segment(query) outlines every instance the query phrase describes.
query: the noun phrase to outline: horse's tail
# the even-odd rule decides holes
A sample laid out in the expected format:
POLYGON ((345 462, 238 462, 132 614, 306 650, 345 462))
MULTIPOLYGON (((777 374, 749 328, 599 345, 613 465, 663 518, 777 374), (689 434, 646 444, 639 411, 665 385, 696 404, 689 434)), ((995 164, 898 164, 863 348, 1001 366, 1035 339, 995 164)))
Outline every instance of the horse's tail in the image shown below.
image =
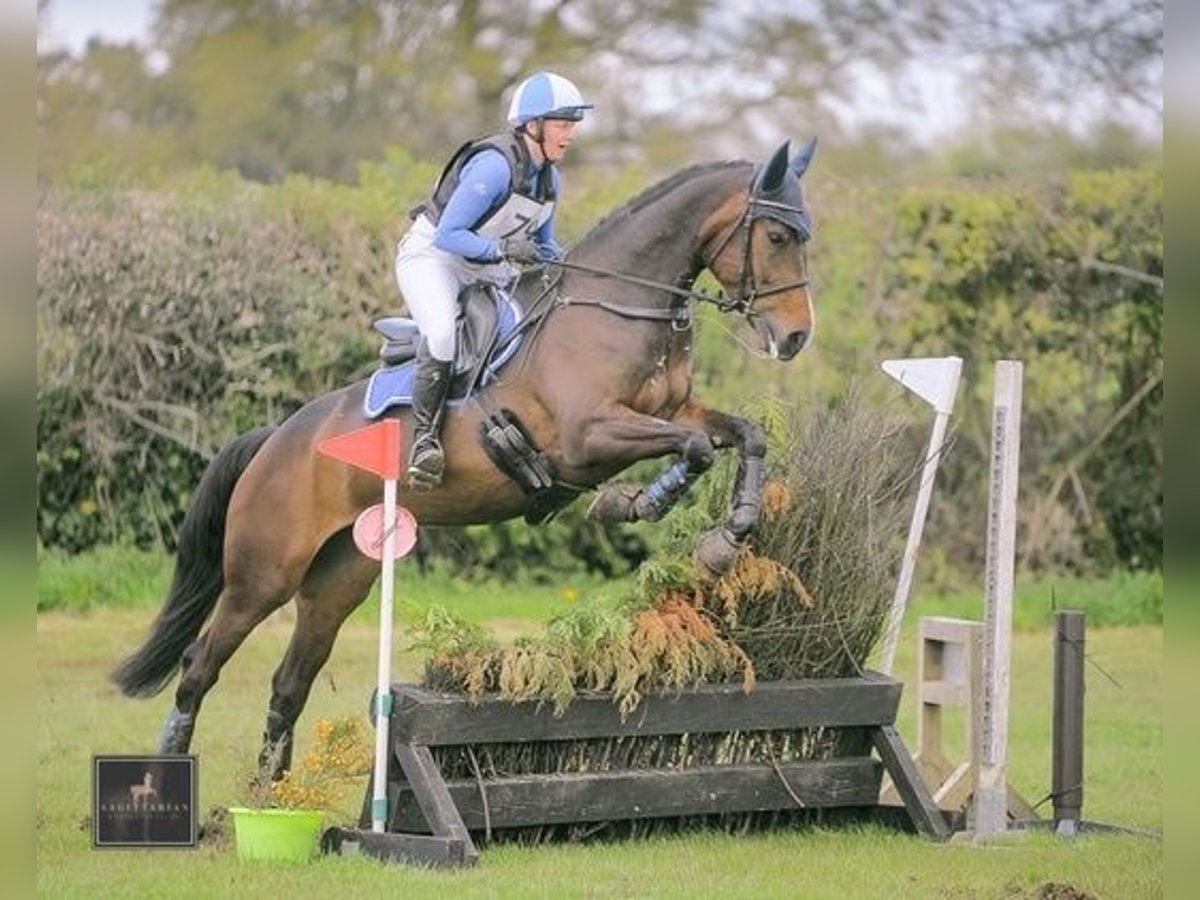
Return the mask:
POLYGON ((126 696, 147 697, 159 693, 175 673, 186 649, 195 639, 212 610, 223 587, 223 548, 228 504, 235 485, 250 461, 275 428, 268 425, 239 436, 223 447, 209 464, 198 485, 182 525, 172 584, 165 603, 143 645, 112 672, 111 678, 126 696))

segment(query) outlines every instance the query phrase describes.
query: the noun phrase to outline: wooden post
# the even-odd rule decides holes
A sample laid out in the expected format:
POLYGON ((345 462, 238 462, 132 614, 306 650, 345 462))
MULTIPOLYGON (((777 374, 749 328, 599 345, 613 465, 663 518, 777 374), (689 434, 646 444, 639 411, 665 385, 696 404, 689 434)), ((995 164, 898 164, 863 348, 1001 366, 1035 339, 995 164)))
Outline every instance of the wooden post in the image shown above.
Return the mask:
POLYGON ((975 839, 984 840, 1007 831, 1008 804, 1007 787, 1007 743, 1013 586, 1015 571, 1015 542, 1023 367, 1020 361, 1000 360, 995 365, 985 580, 985 618, 983 666, 983 697, 980 705, 982 754, 975 804, 975 839))
POLYGON ((908 811, 913 824, 922 835, 938 840, 947 840, 950 836, 950 828, 921 777, 917 768, 893 725, 884 725, 872 730, 872 741, 908 811))
POLYGON ((1052 754, 1052 789, 1055 829, 1060 836, 1072 837, 1078 834, 1083 798, 1084 676, 1085 614, 1079 611, 1060 611, 1055 615, 1054 676, 1052 754))
POLYGON ((964 808, 977 783, 980 754, 979 733, 976 723, 981 673, 981 625, 977 622, 938 617, 923 617, 920 621, 921 654, 918 676, 918 694, 919 710, 916 758, 940 808, 950 810, 964 808), (954 765, 943 752, 943 711, 950 706, 964 708, 964 749, 967 759, 954 765))
MULTIPOLYGON (((922 617, 919 622, 918 677, 916 686, 918 707, 917 748, 913 758, 939 809, 951 813, 963 812, 973 802, 978 784, 982 753, 980 726, 983 691, 982 674, 982 623, 946 617, 922 617), (943 747, 944 713, 949 708, 963 709, 965 759, 957 763, 948 757, 943 747)), ((1024 821, 1037 820, 1037 813, 1009 783, 1007 787, 1007 810, 1009 818, 1024 821)), ((894 805, 902 800, 894 785, 886 783, 881 794, 881 804, 894 805)))

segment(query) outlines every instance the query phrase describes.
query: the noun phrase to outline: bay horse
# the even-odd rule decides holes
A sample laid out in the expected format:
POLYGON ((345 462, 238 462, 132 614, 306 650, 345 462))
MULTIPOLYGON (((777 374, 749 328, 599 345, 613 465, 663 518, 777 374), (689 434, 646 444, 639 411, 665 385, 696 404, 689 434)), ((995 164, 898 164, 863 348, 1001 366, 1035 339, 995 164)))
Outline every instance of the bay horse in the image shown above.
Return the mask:
MULTIPOLYGON (((694 165, 669 176, 602 220, 561 262, 552 289, 543 290, 535 327, 495 380, 469 402, 449 407, 442 434, 448 462, 443 484, 432 491, 399 490, 399 502, 425 527, 497 522, 528 513, 532 498, 482 449, 479 434, 486 406, 510 411, 551 468, 563 498, 596 487, 639 460, 673 455, 672 463, 644 489, 621 483, 602 488, 589 514, 609 522, 659 519, 712 463, 716 449, 737 448, 740 464, 727 517, 696 543, 696 561, 715 574, 727 571, 759 518, 766 440, 760 427, 747 419, 705 407, 691 395, 694 304, 709 301, 746 318, 766 356, 789 361, 811 340, 815 319, 805 251, 811 228, 800 182, 816 148, 813 138, 793 155, 786 141, 763 166, 741 161, 694 165), (725 293, 714 297, 691 289, 702 269, 712 272, 725 293)), ((323 440, 370 424, 363 411, 365 381, 312 399, 277 427, 262 427, 234 439, 208 464, 183 521, 170 593, 142 646, 117 667, 111 677, 126 696, 156 695, 179 669, 181 675, 159 745, 162 753, 187 753, 201 703, 224 665, 258 623, 294 596, 297 606, 294 634, 273 679, 260 762, 271 759, 276 776, 290 764, 292 731, 345 618, 363 601, 380 571, 379 563, 358 552, 351 536, 355 517, 381 497, 378 477, 315 452, 323 440)), ((543 278, 524 278, 518 294, 528 294, 543 278)))

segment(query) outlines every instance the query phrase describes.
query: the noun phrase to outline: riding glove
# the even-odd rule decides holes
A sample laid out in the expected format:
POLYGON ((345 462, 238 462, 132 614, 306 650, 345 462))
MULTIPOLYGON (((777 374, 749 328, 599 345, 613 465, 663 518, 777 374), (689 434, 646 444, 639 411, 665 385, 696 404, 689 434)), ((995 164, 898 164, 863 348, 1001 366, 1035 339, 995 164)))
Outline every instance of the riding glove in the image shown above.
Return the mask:
POLYGON ((501 254, 503 258, 513 263, 529 265, 541 262, 543 257, 540 247, 535 241, 526 236, 520 235, 504 239, 501 244, 501 254))

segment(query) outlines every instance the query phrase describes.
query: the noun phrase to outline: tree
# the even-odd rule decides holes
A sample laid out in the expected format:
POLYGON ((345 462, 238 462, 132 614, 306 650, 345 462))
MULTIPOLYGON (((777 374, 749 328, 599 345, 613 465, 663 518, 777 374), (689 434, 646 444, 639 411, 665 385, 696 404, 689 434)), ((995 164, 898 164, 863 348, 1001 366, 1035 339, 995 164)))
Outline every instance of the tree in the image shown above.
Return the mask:
MULTIPOLYGON (((575 158, 595 164, 644 161, 674 164, 687 157, 756 153, 783 136, 818 132, 827 138, 893 120, 882 114, 906 109, 911 125, 922 112, 918 88, 929 72, 954 71, 976 94, 974 102, 1012 126, 1048 122, 1103 95, 1108 110, 1161 112, 1162 0, 1136 0, 1130 8, 1111 0, 932 0, 916 5, 893 0, 830 0, 765 8, 739 0, 309 0, 166 0, 158 7, 152 49, 167 61, 164 71, 138 73, 138 91, 95 85, 88 78, 104 45, 92 45, 82 60, 39 60, 39 130, 76 159, 81 118, 63 110, 97 110, 135 101, 126 130, 131 144, 168 134, 184 162, 211 161, 266 181, 296 170, 350 180, 360 159, 379 158, 388 145, 406 146, 420 159, 440 159, 465 138, 502 125, 504 99, 518 79, 538 68, 557 69, 579 81, 598 106, 575 158), (873 84, 880 114, 867 109, 866 84, 873 84), (44 95, 69 89, 72 99, 45 102, 44 95)), ((84 118, 93 131, 111 135, 111 125, 84 118)))

